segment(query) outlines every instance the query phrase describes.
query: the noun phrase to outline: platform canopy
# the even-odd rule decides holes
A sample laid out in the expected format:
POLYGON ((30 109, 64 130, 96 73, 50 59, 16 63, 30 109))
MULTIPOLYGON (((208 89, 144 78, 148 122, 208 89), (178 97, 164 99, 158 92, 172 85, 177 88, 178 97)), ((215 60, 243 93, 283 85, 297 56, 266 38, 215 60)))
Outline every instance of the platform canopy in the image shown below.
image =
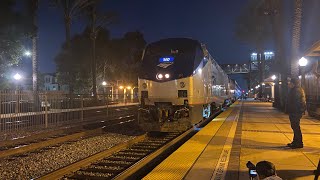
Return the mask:
POLYGON ((311 48, 310 48, 306 51, 305 56, 320 56, 320 39, 319 41, 312 45, 311 48))

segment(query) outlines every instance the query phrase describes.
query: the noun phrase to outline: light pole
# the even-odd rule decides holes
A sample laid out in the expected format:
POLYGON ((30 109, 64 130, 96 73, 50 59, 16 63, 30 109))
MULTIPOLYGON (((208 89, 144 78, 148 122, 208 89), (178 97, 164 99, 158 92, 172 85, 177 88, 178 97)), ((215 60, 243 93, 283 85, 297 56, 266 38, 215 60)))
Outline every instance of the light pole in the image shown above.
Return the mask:
POLYGON ((18 113, 19 113, 20 96, 19 87, 20 82, 22 78, 22 76, 18 73, 16 73, 13 77, 17 82, 15 93, 16 93, 16 98, 17 100, 15 106, 15 112, 18 113))
POLYGON ((131 102, 133 102, 134 96, 134 89, 135 89, 139 88, 137 87, 133 86, 135 87, 127 86, 127 89, 130 90, 131 90, 130 95, 131 102))
POLYGON ((105 88, 107 84, 107 82, 105 81, 102 82, 103 90, 103 102, 105 105, 105 88))
POLYGON ((106 108, 107 113, 107 118, 108 116, 108 111, 109 113, 108 108, 108 102, 109 104, 108 100, 109 96, 108 98, 108 91, 107 94, 107 102, 105 103, 105 87, 107 86, 107 82, 105 81, 102 82, 103 90, 103 100, 104 106, 106 103, 107 109, 106 108))
MULTIPOLYGON (((122 90, 123 90, 124 100, 125 98, 125 90, 124 86, 120 85, 122 86, 117 87, 122 90)), ((117 98, 118 100, 118 96, 119 92, 118 90, 117 98)))
POLYGON ((271 78, 273 81, 271 88, 271 97, 273 102, 275 103, 276 99, 277 94, 276 96, 276 90, 275 89, 276 83, 274 82, 277 78, 276 75, 272 75, 271 78))
POLYGON ((308 61, 306 58, 303 57, 299 59, 299 65, 301 68, 301 85, 304 90, 305 90, 305 66, 307 65, 308 61))

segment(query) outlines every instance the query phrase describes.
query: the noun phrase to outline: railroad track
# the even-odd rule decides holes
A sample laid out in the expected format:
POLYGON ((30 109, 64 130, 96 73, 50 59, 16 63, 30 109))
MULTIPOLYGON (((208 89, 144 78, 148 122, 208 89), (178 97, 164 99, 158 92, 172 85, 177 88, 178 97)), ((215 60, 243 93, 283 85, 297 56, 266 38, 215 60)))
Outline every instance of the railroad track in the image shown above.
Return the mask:
POLYGON ((194 127, 182 133, 160 133, 157 135, 152 134, 140 136, 128 142, 99 153, 65 167, 39 178, 44 180, 47 179, 81 180, 88 179, 100 180, 111 179, 140 179, 143 177, 158 164, 173 152, 186 141, 196 133, 199 128, 204 127, 209 122, 221 112, 216 112, 212 117, 198 124, 194 127))
MULTIPOLYGON (((113 126, 119 124, 129 123, 135 120, 135 115, 128 115, 117 117, 112 119, 101 121, 92 122, 85 124, 81 125, 81 127, 77 127, 66 132, 61 131, 57 133, 43 135, 43 137, 36 139, 23 141, 16 144, 9 144, 1 147, 0 152, 0 158, 5 158, 9 157, 10 158, 21 157, 25 156, 30 152, 34 151, 36 152, 53 147, 59 146, 65 143, 70 143, 78 141, 82 139, 88 138, 99 135, 105 132, 105 129, 113 126)), ((99 120, 99 117, 93 117, 98 120, 99 120)))
POLYGON ((115 179, 136 178, 143 177, 146 168, 148 169, 161 161, 172 152, 193 134, 195 130, 191 129, 183 133, 173 132, 175 133, 160 133, 156 135, 146 135, 140 136, 128 142, 102 152, 66 167, 60 169, 40 178, 41 179, 60 179, 62 178, 66 180, 85 179, 115 179))

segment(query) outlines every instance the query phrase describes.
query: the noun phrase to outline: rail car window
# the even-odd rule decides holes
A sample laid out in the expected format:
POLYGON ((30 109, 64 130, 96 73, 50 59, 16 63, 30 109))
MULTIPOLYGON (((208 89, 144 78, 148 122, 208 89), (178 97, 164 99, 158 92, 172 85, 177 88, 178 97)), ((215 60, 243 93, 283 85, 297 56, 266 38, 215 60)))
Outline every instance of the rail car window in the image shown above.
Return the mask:
POLYGON ((187 90, 178 90, 178 95, 179 99, 181 97, 187 97, 187 90))

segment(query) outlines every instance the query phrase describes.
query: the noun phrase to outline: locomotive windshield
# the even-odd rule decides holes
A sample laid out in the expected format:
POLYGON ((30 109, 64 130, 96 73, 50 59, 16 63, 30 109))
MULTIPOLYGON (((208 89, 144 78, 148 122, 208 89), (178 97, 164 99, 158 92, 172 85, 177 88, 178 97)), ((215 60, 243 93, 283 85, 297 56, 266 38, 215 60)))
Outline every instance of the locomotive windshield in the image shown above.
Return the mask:
POLYGON ((203 57, 202 49, 201 48, 200 43, 194 40, 181 38, 182 39, 167 39, 158 41, 147 46, 142 61, 141 69, 139 77, 145 79, 153 80, 157 81, 156 74, 159 73, 169 73, 171 78, 169 79, 176 79, 190 76, 193 72, 195 64, 197 66, 203 57))

